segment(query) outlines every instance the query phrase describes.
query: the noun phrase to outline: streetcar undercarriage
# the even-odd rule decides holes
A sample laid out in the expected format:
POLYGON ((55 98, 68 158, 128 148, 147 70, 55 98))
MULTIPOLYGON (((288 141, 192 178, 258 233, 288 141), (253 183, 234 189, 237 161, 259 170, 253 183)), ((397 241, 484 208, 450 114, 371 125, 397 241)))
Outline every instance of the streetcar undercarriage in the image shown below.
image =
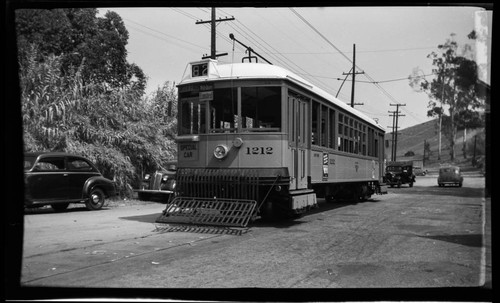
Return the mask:
POLYGON ((163 223, 181 223, 214 225, 244 227, 250 222, 261 218, 268 221, 298 217, 318 206, 316 198, 324 198, 328 201, 340 201, 347 200, 353 202, 365 201, 379 191, 379 183, 374 181, 310 184, 307 189, 289 190, 290 178, 286 169, 217 169, 187 168, 177 171, 177 188, 162 215, 156 221, 163 223))

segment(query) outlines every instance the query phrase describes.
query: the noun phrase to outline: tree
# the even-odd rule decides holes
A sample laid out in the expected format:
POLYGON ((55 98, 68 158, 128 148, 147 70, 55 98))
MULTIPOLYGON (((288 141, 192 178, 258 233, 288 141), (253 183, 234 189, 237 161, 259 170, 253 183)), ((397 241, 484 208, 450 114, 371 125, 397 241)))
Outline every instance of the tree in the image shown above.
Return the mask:
MULTIPOLYGON (((478 67, 475 61, 467 58, 467 54, 470 50, 470 46, 466 46, 463 53, 459 54, 457 41, 454 41, 454 33, 444 44, 438 46, 439 52, 433 52, 427 56, 435 67, 432 72, 437 76, 430 81, 420 77, 418 68, 414 69, 413 74, 410 78, 410 85, 417 90, 426 92, 430 96, 428 115, 430 117, 441 116, 445 134, 449 141, 450 147, 450 154, 451 160, 455 160, 455 152, 454 148, 456 139, 457 130, 478 125, 480 121, 477 110, 482 106, 481 97, 477 90, 478 72, 477 74, 478 67)), ((470 34, 469 38, 474 38, 474 35, 470 34)))
POLYGON ((168 115, 165 109, 174 105, 176 98, 173 87, 167 84, 163 89, 159 89, 152 101, 141 97, 140 92, 134 90, 133 86, 110 90, 105 84, 83 84, 80 73, 83 66, 73 74, 61 74, 61 56, 50 55, 41 62, 33 59, 39 57, 34 46, 25 63, 20 70, 21 98, 25 151, 36 151, 57 150, 84 155, 96 163, 104 176, 115 180, 122 194, 127 194, 127 189, 137 180, 137 167, 152 170, 160 168, 165 162, 173 159, 177 153, 173 139, 176 127, 176 119, 173 111, 168 115))
POLYGON ((127 54, 126 47, 128 40, 128 32, 120 16, 114 12, 108 11, 104 17, 97 17, 97 9, 91 8, 71 8, 50 10, 38 9, 22 9, 16 11, 16 30, 18 38, 19 60, 22 65, 26 59, 32 44, 37 45, 39 57, 35 59, 40 61, 50 55, 60 56, 61 64, 61 70, 63 74, 73 74, 74 70, 82 66, 81 75, 83 83, 104 83, 110 88, 123 87, 129 85, 133 85, 144 93, 146 78, 143 72, 137 65, 128 63, 126 59, 127 54))

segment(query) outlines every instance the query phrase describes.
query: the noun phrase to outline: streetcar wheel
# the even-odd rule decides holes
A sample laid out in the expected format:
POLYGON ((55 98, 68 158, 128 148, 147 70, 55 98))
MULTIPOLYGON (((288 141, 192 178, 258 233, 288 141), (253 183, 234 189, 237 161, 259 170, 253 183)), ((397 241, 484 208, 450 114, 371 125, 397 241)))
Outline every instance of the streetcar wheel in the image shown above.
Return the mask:
POLYGON ((274 220, 275 220, 275 215, 273 209, 273 205, 271 202, 267 202, 262 205, 262 219, 266 222, 270 222, 274 220))
POLYGON ((325 201, 328 203, 333 203, 334 201, 334 197, 333 195, 329 195, 325 197, 325 201))

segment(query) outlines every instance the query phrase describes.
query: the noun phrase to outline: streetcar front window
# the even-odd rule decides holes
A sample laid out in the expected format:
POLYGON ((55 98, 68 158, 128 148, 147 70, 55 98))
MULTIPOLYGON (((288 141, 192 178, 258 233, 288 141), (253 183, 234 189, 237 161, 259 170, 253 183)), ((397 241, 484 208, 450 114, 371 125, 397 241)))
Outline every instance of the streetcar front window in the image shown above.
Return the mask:
POLYGON ((281 130, 281 87, 278 86, 274 87, 248 87, 216 88, 210 91, 188 90, 179 93, 179 135, 191 135, 211 133, 223 133, 243 131, 244 132, 272 132, 281 130), (241 117, 237 115, 241 112, 241 117))
POLYGON ((206 122, 206 102, 200 102, 198 98, 183 98, 180 103, 180 128, 179 130, 181 135, 200 134, 206 132, 207 123, 206 122))
POLYGON ((241 87, 241 113, 242 119, 241 123, 242 131, 248 131, 252 132, 261 131, 281 131, 281 87, 241 87))
POLYGON ((214 133, 219 132, 236 132, 238 127, 237 106, 237 88, 223 88, 221 89, 215 89, 214 92, 213 100, 210 101, 210 132, 214 133))

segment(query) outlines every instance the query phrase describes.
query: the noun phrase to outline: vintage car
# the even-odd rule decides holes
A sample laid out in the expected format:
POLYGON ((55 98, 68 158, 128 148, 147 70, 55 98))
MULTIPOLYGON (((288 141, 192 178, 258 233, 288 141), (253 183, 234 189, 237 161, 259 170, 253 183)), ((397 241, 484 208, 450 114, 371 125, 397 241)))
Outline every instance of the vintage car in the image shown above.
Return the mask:
POLYGON ((407 184, 412 188, 415 181, 415 176, 413 173, 413 165, 411 161, 402 161, 400 162, 394 161, 388 163, 386 169, 386 173, 384 177, 384 182, 392 187, 396 186, 399 188, 403 184, 407 184))
POLYGON ((148 201, 152 201, 167 202, 174 190, 176 185, 176 162, 168 162, 166 167, 153 173, 147 173, 143 176, 141 184, 139 189, 133 190, 137 192, 139 200, 148 201))
POLYGON ((91 161, 84 157, 67 153, 57 152, 24 153, 25 199, 25 208, 34 208, 49 205, 56 211, 62 211, 66 209, 70 203, 85 203, 86 208, 90 210, 97 210, 102 208, 105 203, 105 199, 116 195, 116 190, 115 183, 111 180, 105 178, 91 161))
POLYGON ((425 176, 427 174, 427 170, 424 170, 420 167, 416 166, 414 167, 413 168, 413 172, 415 176, 425 176))
POLYGON ((439 169, 438 184, 441 187, 446 185, 447 184, 457 185, 461 187, 463 183, 463 176, 461 175, 460 168, 457 166, 451 166, 447 167, 443 167, 439 169))

